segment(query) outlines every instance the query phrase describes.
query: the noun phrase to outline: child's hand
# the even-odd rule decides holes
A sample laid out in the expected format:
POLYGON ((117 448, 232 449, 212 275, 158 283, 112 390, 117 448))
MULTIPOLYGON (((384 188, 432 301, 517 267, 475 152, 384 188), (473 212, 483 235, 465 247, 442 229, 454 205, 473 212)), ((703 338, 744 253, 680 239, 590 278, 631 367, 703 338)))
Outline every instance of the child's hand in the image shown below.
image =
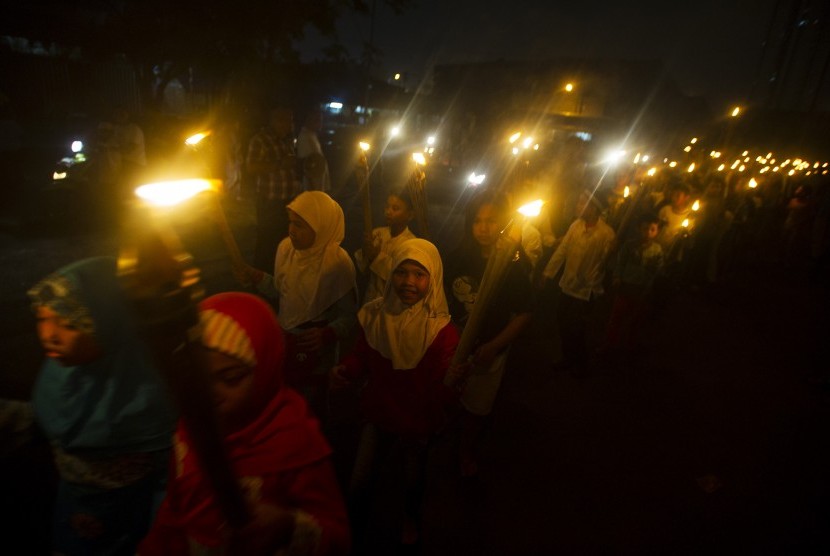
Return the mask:
POLYGON ((363 255, 367 263, 371 263, 378 255, 380 251, 380 247, 374 243, 374 236, 370 231, 364 235, 363 248, 363 255))
POLYGON ((336 390, 348 387, 350 382, 343 374, 346 369, 346 365, 337 365, 330 370, 329 377, 329 386, 331 390, 336 390))
POLYGON ((297 343, 296 344, 299 350, 305 352, 319 352, 325 344, 325 332, 326 328, 321 327, 319 328, 311 328, 302 332, 296 336, 297 343))
POLYGON ((240 284, 247 287, 255 285, 262 280, 264 273, 261 271, 243 262, 234 262, 232 265, 232 271, 235 278, 240 284))
POLYGON ((498 354, 498 350, 489 342, 478 347, 473 356, 472 361, 475 365, 484 368, 484 369, 489 368, 498 354))
POLYGON ((292 513, 278 506, 261 502, 251 505, 251 519, 246 525, 232 533, 228 554, 261 555, 272 555, 290 542, 293 534, 295 519, 292 513))
POLYGON ((447 374, 450 379, 450 385, 459 390, 463 388, 466 378, 466 377, 473 367, 473 362, 468 360, 462 363, 455 363, 451 364, 447 371, 447 374))

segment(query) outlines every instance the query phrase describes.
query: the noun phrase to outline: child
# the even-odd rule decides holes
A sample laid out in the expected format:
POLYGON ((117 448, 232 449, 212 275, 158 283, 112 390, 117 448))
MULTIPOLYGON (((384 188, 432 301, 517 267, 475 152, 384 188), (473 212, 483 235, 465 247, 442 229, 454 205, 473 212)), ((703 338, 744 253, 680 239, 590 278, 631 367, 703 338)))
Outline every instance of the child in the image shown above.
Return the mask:
MULTIPOLYGON (((476 476, 478 469, 476 453, 486 418, 491 412, 502 378, 510 345, 530 321, 532 308, 532 292, 529 273, 530 266, 520 248, 509 265, 503 283, 496 294, 485 318, 477 339, 477 348, 472 357, 469 374, 461 396, 461 403, 464 408, 459 454, 459 462, 462 475, 466 477, 476 476)), ((452 256, 453 264, 449 272, 447 285, 454 303, 452 312, 460 325, 464 325, 476 302, 476 298, 488 260, 495 249, 502 229, 507 225, 510 215, 506 197, 484 189, 470 201, 467 212, 465 239, 460 249, 452 256)))
POLYGON ((327 373, 336 358, 337 341, 342 341, 350 334, 356 323, 356 293, 354 265, 346 252, 340 246, 345 232, 343 210, 328 194, 318 191, 303 192, 288 205, 289 237, 282 240, 277 250, 273 277, 250 266, 241 269, 243 281, 249 281, 256 285, 260 293, 277 301, 280 324, 287 333, 286 383, 307 395, 315 411, 320 413, 327 373))
POLYGON ((162 495, 175 421, 175 415, 160 376, 151 361, 150 354, 139 338, 116 276, 116 260, 101 257, 83 260, 58 270, 33 287, 29 293, 36 316, 38 335, 47 355, 34 388, 33 401, 35 420, 52 443, 55 461, 60 476, 53 523, 53 551, 67 555, 96 554, 132 554, 151 523, 156 504, 162 495))
POLYGON ((604 293, 605 261, 615 241, 615 233, 605 222, 601 216, 606 207, 603 195, 586 188, 579 197, 576 207, 579 217, 573 222, 548 262, 542 274, 543 280, 552 280, 563 270, 559 284, 561 294, 558 299, 557 316, 562 347, 562 361, 554 367, 569 371, 576 376, 584 376, 588 362, 587 327, 596 299, 604 293))
POLYGON ((638 223, 639 236, 623 244, 617 254, 613 270, 612 282, 616 292, 606 334, 605 351, 617 350, 625 344, 631 346, 648 310, 650 295, 655 279, 663 267, 663 252, 660 244, 655 241, 659 228, 659 221, 655 216, 645 215, 638 223))
POLYGON ((659 209, 658 215, 661 225, 656 241, 660 244, 665 256, 678 260, 683 257, 677 242, 684 230, 682 225, 683 221, 690 217, 691 210, 689 201, 691 197, 689 186, 683 184, 676 184, 670 194, 670 203, 659 209))
POLYGON ((415 215, 410 196, 405 193, 391 193, 388 197, 385 210, 385 215, 387 226, 375 228, 364 240, 364 245, 362 249, 355 252, 355 259, 361 272, 368 274, 368 280, 364 298, 364 304, 383 295, 384 289, 392 270, 390 255, 399 244, 416 237, 407 227, 415 215))
POLYGON ((456 398, 456 393, 443 383, 458 341, 457 332, 451 324, 442 283, 442 263, 436 247, 424 239, 411 239, 401 244, 392 255, 392 274, 382 296, 364 305, 359 312, 360 332, 354 351, 331 370, 332 387, 342 387, 364 376, 368 379, 361 396, 361 408, 368 423, 364 428, 351 482, 351 502, 359 536, 366 521, 371 482, 380 453, 387 452, 397 440, 405 446, 407 465, 405 512, 401 541, 406 544, 415 544, 419 537, 419 517, 424 485, 427 446, 431 438, 444 423, 446 411, 456 398))
POLYGON ((181 421, 175 435, 175 453, 167 494, 150 533, 139 548, 142 555, 262 554, 272 555, 283 549, 292 554, 347 554, 349 547, 349 534, 346 513, 329 458, 330 452, 314 418, 309 416, 305 401, 294 391, 284 386, 282 373, 285 348, 282 331, 268 304, 252 295, 243 293, 224 293, 207 298, 199 307, 203 329, 201 341, 205 349, 219 425, 228 459, 249 504, 251 521, 240 530, 229 531, 218 506, 209 480, 202 471, 191 447, 188 432, 181 421))

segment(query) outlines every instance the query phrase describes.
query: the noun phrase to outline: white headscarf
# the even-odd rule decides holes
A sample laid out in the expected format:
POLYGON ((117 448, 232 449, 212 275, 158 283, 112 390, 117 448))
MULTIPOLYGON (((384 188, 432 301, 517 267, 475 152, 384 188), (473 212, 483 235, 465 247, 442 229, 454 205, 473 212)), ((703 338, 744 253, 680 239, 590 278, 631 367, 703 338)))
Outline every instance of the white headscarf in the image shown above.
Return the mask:
POLYGON ((412 306, 403 304, 394 290, 391 278, 386 284, 383 296, 364 305, 358 313, 358 319, 364 330, 367 343, 392 362, 393 368, 402 370, 415 368, 437 335, 451 321, 443 285, 443 272, 441 258, 435 246, 427 240, 415 238, 405 241, 392 252, 392 272, 404 261, 411 260, 418 262, 429 272, 430 278, 429 288, 424 298, 412 306))
POLYGON ((355 269, 350 257, 340 246, 345 232, 343 211, 337 202, 324 192, 308 191, 301 194, 287 206, 309 224, 316 234, 314 244, 308 249, 298 250, 293 247, 290 238, 283 239, 278 248, 275 263, 274 282, 279 295, 279 319, 281 325, 286 331, 317 318, 351 289, 355 289, 355 269))

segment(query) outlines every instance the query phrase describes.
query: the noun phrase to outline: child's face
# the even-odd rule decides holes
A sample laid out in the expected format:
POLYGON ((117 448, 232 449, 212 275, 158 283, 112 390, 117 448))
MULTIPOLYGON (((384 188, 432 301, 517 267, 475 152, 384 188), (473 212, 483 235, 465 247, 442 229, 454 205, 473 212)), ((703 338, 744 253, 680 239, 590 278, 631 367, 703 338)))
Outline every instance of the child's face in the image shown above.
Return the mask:
POLYGON ((251 417, 250 401, 252 397, 254 379, 254 369, 237 359, 218 351, 208 349, 204 351, 207 356, 208 368, 215 407, 220 421, 224 429, 229 432, 236 430, 248 423, 251 417))
POLYGON ((671 201, 673 208, 680 209, 685 208, 690 198, 690 194, 683 191, 676 190, 672 194, 671 201))
POLYGON ((652 222, 650 223, 645 223, 641 225, 641 236, 643 240, 647 242, 655 239, 659 231, 658 223, 652 222))
POLYGON ((423 266, 415 261, 410 260, 406 260, 399 265, 392 273, 392 287, 403 304, 411 306, 417 303, 423 299, 429 291, 430 281, 430 274, 423 266))
POLYGON ((63 366, 68 367, 90 362, 101 356, 101 350, 93 336, 82 331, 58 313, 44 306, 39 306, 36 311, 37 331, 40 342, 48 357, 55 359, 63 366))
POLYGON ((298 250, 304 250, 309 248, 314 244, 316 237, 316 233, 305 220, 292 210, 288 209, 289 231, 289 237, 294 248, 298 250))
POLYGON ((387 225, 392 229, 401 230, 412 220, 413 216, 412 212, 403 200, 391 194, 388 198, 385 209, 385 217, 387 225))
POLYGON ((495 206, 491 204, 485 204, 480 207, 472 224, 472 234, 477 243, 482 247, 492 247, 497 241, 503 224, 495 206))

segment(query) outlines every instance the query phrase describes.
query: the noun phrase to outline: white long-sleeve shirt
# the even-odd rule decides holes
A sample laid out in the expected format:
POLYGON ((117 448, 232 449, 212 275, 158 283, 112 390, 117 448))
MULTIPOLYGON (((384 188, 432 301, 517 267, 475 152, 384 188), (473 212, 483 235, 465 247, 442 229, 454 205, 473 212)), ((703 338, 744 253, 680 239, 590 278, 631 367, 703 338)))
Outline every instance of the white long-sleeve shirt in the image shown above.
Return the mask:
POLYGON ((600 295, 604 292, 603 285, 606 258, 612 246, 615 235, 614 231, 600 218, 594 226, 588 227, 582 218, 573 222, 542 273, 548 279, 555 277, 564 263, 565 268, 559 284, 563 293, 579 299, 590 300, 592 295, 600 295))

